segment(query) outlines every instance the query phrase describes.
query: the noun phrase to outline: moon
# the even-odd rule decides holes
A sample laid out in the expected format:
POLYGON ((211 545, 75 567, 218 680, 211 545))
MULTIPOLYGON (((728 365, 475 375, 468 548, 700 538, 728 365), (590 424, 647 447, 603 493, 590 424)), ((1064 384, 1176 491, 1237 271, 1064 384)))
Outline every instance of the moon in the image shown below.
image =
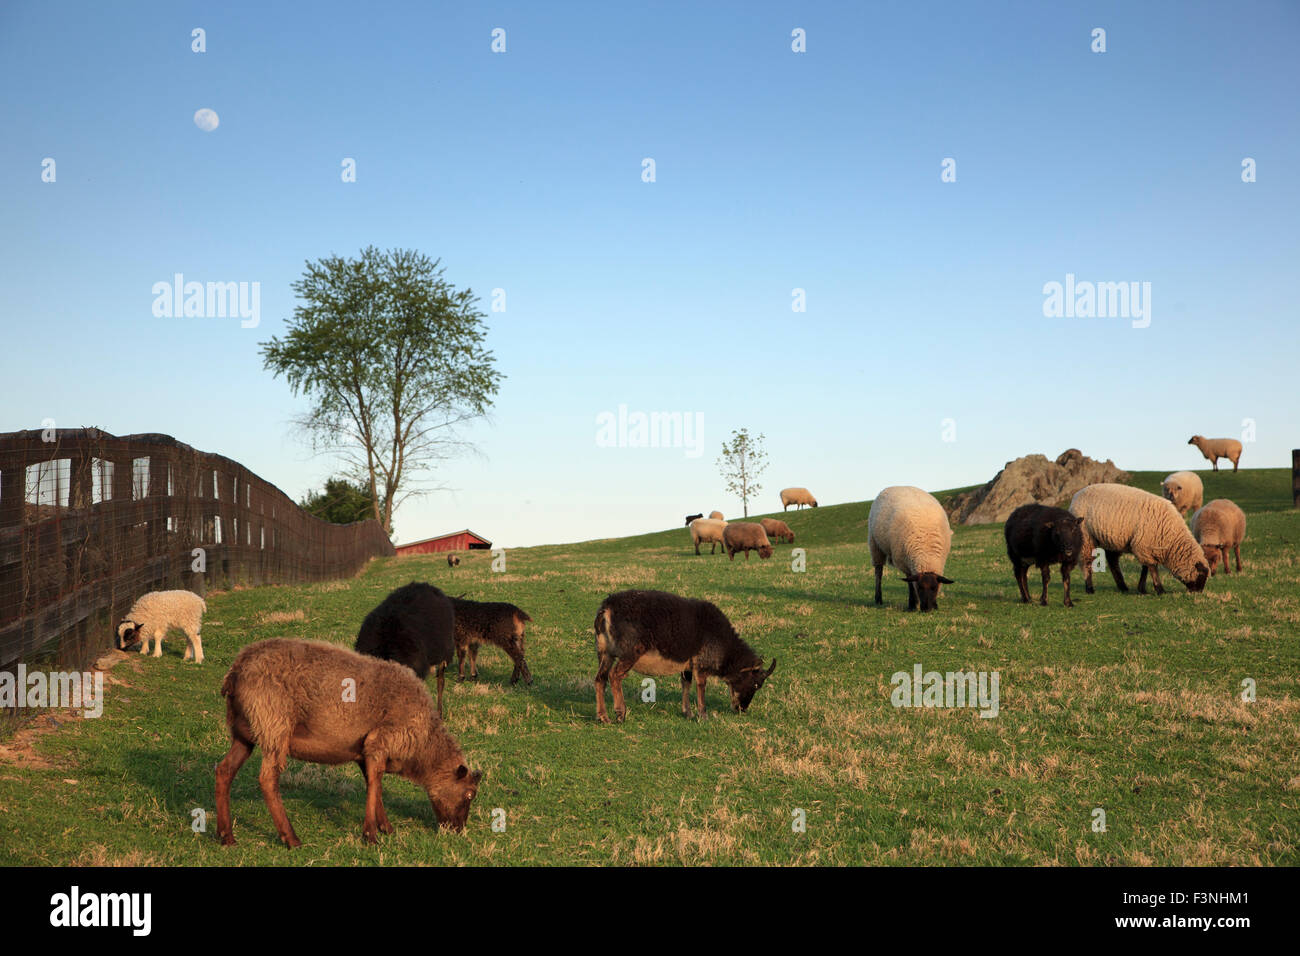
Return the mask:
POLYGON ((210 132, 218 127, 219 123, 219 119, 218 115, 214 110, 207 108, 201 108, 195 112, 193 119, 196 126, 200 129, 206 132, 210 132))

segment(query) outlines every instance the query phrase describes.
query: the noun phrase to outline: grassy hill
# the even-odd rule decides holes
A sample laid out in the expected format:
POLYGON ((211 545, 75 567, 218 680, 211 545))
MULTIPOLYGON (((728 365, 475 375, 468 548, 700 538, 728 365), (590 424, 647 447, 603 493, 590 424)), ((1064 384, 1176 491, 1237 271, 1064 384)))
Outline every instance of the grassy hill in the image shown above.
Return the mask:
MULTIPOLYGON (((905 584, 887 570, 884 607, 874 607, 865 536, 867 502, 786 513, 807 553, 807 571, 793 572, 786 545, 769 562, 693 554, 684 527, 631 538, 509 551, 505 573, 492 573, 490 554, 473 553, 455 570, 433 556, 375 561, 356 579, 308 586, 240 590, 209 596, 204 666, 182 663, 183 640, 171 639, 161 660, 126 657, 111 670, 104 715, 96 720, 41 717, 0 753, 0 810, 20 839, 0 840, 0 863, 269 865, 350 864, 1300 864, 1300 514, 1289 509, 1289 473, 1274 469, 1207 475, 1207 496, 1233 497, 1249 512, 1243 575, 1216 576, 1199 596, 1174 584, 1164 597, 1119 594, 1106 575, 1090 597, 1075 577, 1076 608, 1065 609, 1054 578, 1048 607, 1019 605, 998 525, 957 528, 947 573, 954 579, 933 615, 907 614, 905 584), (215 843, 212 767, 227 748, 219 681, 241 645, 270 636, 300 636, 352 643, 359 621, 390 589, 415 578, 479 599, 513 601, 533 615, 527 652, 536 683, 511 688, 505 655, 484 649, 478 683, 449 683, 448 724, 474 765, 489 772, 464 834, 439 833, 422 792, 388 777, 384 795, 396 832, 370 848, 360 838, 364 790, 357 768, 291 763, 281 782, 288 813, 306 846, 292 853, 280 846, 257 787, 257 753, 234 783, 235 848, 215 843), (594 723, 592 619, 605 594, 626 587, 660 588, 714 600, 776 671, 745 716, 730 713, 723 686, 710 684, 711 720, 682 720, 677 682, 660 678, 652 701, 642 700, 640 675, 628 679, 629 720, 613 727, 594 723), (999 672, 1000 700, 996 718, 968 708, 897 708, 891 702, 893 673, 923 670, 999 672), (207 833, 192 832, 192 810, 207 810, 207 833), (1253 681, 1258 699, 1242 701, 1242 681, 1253 681), (490 829, 495 808, 504 810, 505 831, 490 829), (1093 830, 1097 809, 1106 812, 1106 831, 1093 830), (806 832, 790 825, 801 811, 806 832)), ((1134 483, 1154 490, 1164 474, 1137 473, 1134 483)))

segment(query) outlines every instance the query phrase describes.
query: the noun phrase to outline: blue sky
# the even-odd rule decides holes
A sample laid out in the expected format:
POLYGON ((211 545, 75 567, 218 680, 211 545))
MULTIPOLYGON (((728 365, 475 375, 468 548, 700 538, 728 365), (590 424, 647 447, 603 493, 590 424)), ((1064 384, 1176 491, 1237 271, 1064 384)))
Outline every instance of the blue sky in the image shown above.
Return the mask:
POLYGON ((405 505, 395 517, 399 541, 469 527, 506 546, 619 535, 677 525, 691 511, 739 513, 717 473, 717 449, 735 427, 765 434, 770 460, 757 510, 775 509, 780 487, 805 484, 825 503, 867 499, 889 483, 944 489, 988 480, 1009 458, 1075 447, 1133 470, 1201 467, 1190 434, 1240 437, 1245 418, 1255 423, 1243 466, 1285 466, 1300 434, 1295 394, 1300 137, 1300 4, 987 4, 555 4, 127 4, 36 4, 0 6, 0 329, 1 428, 97 425, 114 433, 161 432, 240 461, 296 498, 334 470, 293 435, 289 422, 305 404, 262 370, 258 344, 283 331, 304 260, 376 246, 416 248, 443 261, 448 280, 481 296, 505 289, 507 311, 488 314, 489 344, 505 377, 492 417, 467 432, 480 451, 438 470, 447 490, 405 505), (152 286, 180 271, 188 280, 260 282, 261 325, 245 330, 237 319, 154 317, 152 286), (1070 275, 1086 281, 1151 283, 1151 326, 1135 329, 1127 318, 1045 318, 1043 285, 1070 275), (598 446, 596 418, 619 408, 702 415, 704 450, 598 446), (215 109, 221 125, 207 133, 192 122, 196 109, 215 109), (206 29, 207 53, 191 52, 192 28, 206 29), (357 182, 340 181, 343 158, 356 159, 357 182), (807 53, 791 52, 792 29, 806 30, 807 53), (1091 52, 1093 28, 1106 29, 1106 53, 1091 52), (1257 182, 1242 183, 1243 158, 1257 161, 1257 182), (805 289, 807 312, 792 312, 792 289, 805 289), (956 183, 939 180, 946 157, 956 160, 956 183), (496 27, 506 30, 506 53, 489 49, 496 27), (56 182, 41 182, 44 158, 56 160, 56 182), (655 159, 656 182, 642 182, 643 158, 655 159))

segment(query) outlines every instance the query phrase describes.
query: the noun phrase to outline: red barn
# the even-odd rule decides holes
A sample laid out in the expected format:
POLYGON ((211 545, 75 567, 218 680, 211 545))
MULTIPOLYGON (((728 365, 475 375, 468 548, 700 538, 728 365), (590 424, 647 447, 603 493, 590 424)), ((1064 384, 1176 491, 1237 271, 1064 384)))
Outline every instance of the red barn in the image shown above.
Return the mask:
POLYGON ((397 546, 396 555, 402 556, 466 550, 486 550, 491 548, 491 542, 466 528, 460 531, 397 546))

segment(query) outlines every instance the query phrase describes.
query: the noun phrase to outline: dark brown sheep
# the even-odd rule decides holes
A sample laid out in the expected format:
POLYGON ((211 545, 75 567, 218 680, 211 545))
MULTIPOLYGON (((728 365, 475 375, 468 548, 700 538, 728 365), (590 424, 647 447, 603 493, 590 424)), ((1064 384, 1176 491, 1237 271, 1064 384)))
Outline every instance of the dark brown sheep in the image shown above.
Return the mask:
POLYGON ((458 661, 458 679, 463 680, 465 659, 468 653, 470 661, 470 677, 477 680, 477 654, 481 643, 490 643, 502 649, 515 663, 510 682, 514 684, 522 677, 527 685, 533 682, 525 658, 525 624, 532 620, 528 614, 513 604, 501 602, 481 602, 451 597, 455 618, 455 638, 458 661))
POLYGON ((443 698, 446 666, 451 662, 455 649, 454 613, 450 599, 439 589, 426 583, 412 582, 393 591, 363 620, 355 646, 357 652, 405 664, 423 681, 431 669, 436 669, 438 715, 443 715, 443 698))
POLYGON ((724 614, 712 603, 659 591, 631 590, 613 593, 604 600, 593 623, 599 666, 594 682, 597 699, 597 719, 608 724, 604 692, 607 679, 612 682, 615 715, 620 722, 627 717, 622 682, 630 670, 652 675, 680 674, 682 686, 682 714, 689 717, 689 689, 693 680, 697 691, 696 717, 705 717, 705 688, 707 677, 718 677, 730 686, 732 710, 743 713, 777 664, 775 658, 765 671, 761 658, 741 639, 724 614))
POLYGON ((1070 592, 1070 572, 1084 553, 1084 539, 1081 520, 1064 509, 1037 504, 1028 504, 1018 507, 1008 518, 1003 531, 1008 552, 1023 603, 1030 603, 1027 581, 1028 568, 1032 564, 1040 569, 1042 581, 1041 605, 1046 607, 1051 564, 1060 564, 1064 590, 1064 607, 1073 607, 1070 592))
POLYGON ((777 519, 763 518, 759 522, 770 539, 784 541, 788 543, 793 543, 795 539, 794 533, 786 523, 777 519))
POLYGON ((460 559, 458 555, 452 554, 448 554, 446 559, 449 567, 456 567, 460 565, 460 559))
POLYGON ((280 838, 290 849, 301 845, 289 821, 277 785, 288 758, 324 764, 358 763, 368 786, 362 833, 369 844, 377 842, 377 831, 392 832, 382 801, 381 775, 394 772, 425 789, 439 822, 454 830, 463 830, 471 803, 483 778, 482 770, 471 772, 459 747, 437 715, 427 687, 403 665, 371 657, 325 642, 271 638, 242 648, 222 683, 221 692, 226 699, 226 722, 233 744, 216 769, 217 828, 222 845, 235 844, 229 799, 232 780, 257 745, 264 753, 258 782, 280 838))
POLYGON ((727 525, 723 533, 723 542, 730 560, 734 561, 734 553, 744 552, 747 561, 749 551, 753 550, 760 554, 760 560, 772 557, 773 550, 762 524, 747 522, 734 522, 727 525))

